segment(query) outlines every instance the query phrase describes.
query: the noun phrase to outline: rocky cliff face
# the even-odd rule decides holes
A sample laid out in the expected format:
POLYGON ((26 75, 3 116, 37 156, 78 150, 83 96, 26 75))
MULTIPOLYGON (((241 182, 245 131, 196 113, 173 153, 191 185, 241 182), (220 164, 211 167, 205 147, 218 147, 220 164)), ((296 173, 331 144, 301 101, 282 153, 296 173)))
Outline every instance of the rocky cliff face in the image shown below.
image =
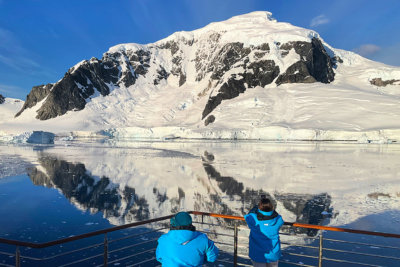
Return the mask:
POLYGON ((46 85, 34 86, 31 91, 27 96, 26 100, 22 108, 15 116, 18 117, 25 109, 34 107, 34 106, 45 98, 50 92, 50 90, 53 86, 53 84, 48 84, 46 85))
POLYGON ((63 115, 69 111, 81 111, 93 97, 105 97, 113 91, 123 87, 133 91, 146 87, 151 88, 164 88, 167 84, 175 88, 177 93, 188 81, 197 90, 198 100, 207 97, 208 99, 202 109, 201 119, 205 119, 206 126, 213 122, 212 118, 206 119, 223 101, 235 98, 249 90, 258 86, 263 87, 273 83, 277 85, 288 83, 311 83, 316 82, 329 83, 334 80, 334 60, 327 52, 324 45, 315 33, 302 29, 304 37, 287 35, 283 43, 279 38, 273 39, 266 34, 280 27, 287 32, 286 28, 270 18, 266 12, 245 15, 221 23, 220 28, 210 25, 202 29, 188 33, 177 33, 164 40, 148 45, 127 44, 113 47, 99 59, 94 58, 83 61, 70 69, 61 80, 54 84, 41 85, 33 88, 18 116, 25 110, 41 103, 36 115, 37 119, 46 120, 63 115), (241 32, 241 28, 246 29, 254 23, 261 31, 250 37, 256 40, 249 42, 245 31, 241 32), (135 85, 139 77, 141 81, 140 86, 135 85), (234 37, 231 28, 238 32, 234 37), (206 88, 202 84, 209 84, 206 88))
POLYGON ((39 102, 46 98, 44 102, 37 112, 36 118, 43 120, 50 119, 64 114, 69 111, 78 111, 83 109, 88 101, 96 94, 103 96, 108 95, 113 88, 121 85, 128 87, 134 84, 138 75, 142 75, 146 73, 146 67, 149 60, 147 52, 140 51, 111 54, 106 53, 101 60, 96 59, 86 60, 71 68, 60 81, 54 84, 43 85, 34 87, 27 97, 24 107, 15 116, 19 116, 25 109, 33 107, 39 102), (126 69, 122 70, 123 65, 126 69))
POLYGON ((274 81, 278 85, 286 83, 310 83, 317 82, 328 83, 334 80, 333 64, 333 60, 327 53, 321 42, 318 38, 312 38, 311 42, 289 42, 281 45, 276 44, 278 50, 284 59, 292 48, 299 55, 300 60, 289 66, 285 72, 281 73, 280 68, 276 65, 274 60, 267 60, 261 59, 270 53, 269 43, 265 43, 256 47, 244 48, 244 45, 240 43, 230 44, 219 51, 219 55, 214 60, 211 65, 220 67, 210 69, 212 72, 211 79, 215 79, 217 84, 229 69, 236 68, 242 68, 241 72, 231 75, 219 88, 218 93, 214 96, 210 97, 203 111, 202 116, 203 120, 209 114, 224 100, 231 99, 237 97, 240 93, 244 93, 247 89, 259 86, 264 87, 274 81), (249 56, 250 52, 254 53, 255 59, 251 60, 249 56))
POLYGON ((3 104, 5 102, 5 98, 0 94, 0 104, 3 104))

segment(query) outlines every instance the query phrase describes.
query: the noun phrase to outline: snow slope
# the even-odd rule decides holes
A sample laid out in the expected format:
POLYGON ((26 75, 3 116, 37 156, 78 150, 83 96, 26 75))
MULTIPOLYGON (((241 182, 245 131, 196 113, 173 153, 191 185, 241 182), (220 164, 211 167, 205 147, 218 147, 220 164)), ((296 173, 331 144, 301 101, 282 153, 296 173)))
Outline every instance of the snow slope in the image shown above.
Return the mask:
POLYGON ((9 98, 5 98, 5 102, 2 104, 0 104, 0 124, 7 121, 12 120, 17 112, 21 109, 24 103, 24 101, 17 99, 9 98))
MULTIPOLYGON (((278 48, 280 44, 297 41, 309 42, 314 37, 321 38, 316 32, 273 20, 270 12, 253 12, 221 22, 212 23, 201 29, 190 32, 177 32, 166 38, 155 43, 146 45, 132 44, 123 44, 112 47, 103 55, 117 54, 121 72, 130 72, 123 55, 139 51, 149 51, 151 56, 146 75, 139 76, 134 85, 126 87, 121 83, 116 87, 110 85, 111 94, 104 96, 97 94, 88 99, 85 108, 79 111, 69 111, 64 115, 45 121, 35 119, 36 113, 46 99, 23 112, 20 117, 0 122, 0 128, 10 136, 26 131, 39 130, 52 132, 62 135, 92 135, 96 133, 100 135, 123 138, 166 138, 173 137, 190 138, 290 140, 352 140, 360 142, 385 142, 400 141, 400 85, 395 85, 379 88, 370 84, 371 79, 378 78, 385 80, 400 79, 400 68, 386 65, 368 60, 354 53, 333 48, 322 41, 328 53, 341 59, 342 63, 338 62, 335 71, 335 80, 331 83, 291 83, 278 86, 274 82, 263 87, 248 88, 245 92, 232 99, 225 100, 210 113, 217 119, 205 127, 202 112, 208 100, 217 94, 217 87, 233 75, 243 72, 241 65, 235 64, 218 80, 210 79, 211 73, 207 71, 210 62, 218 57, 213 52, 216 48, 230 43, 239 42, 250 48, 267 43, 270 49, 265 55, 261 55, 261 60, 273 60, 283 73, 287 68, 300 59, 298 54, 292 48, 285 57, 278 48), (180 85, 180 75, 171 75, 165 80, 161 80, 159 84, 153 84, 153 79, 157 77, 160 65, 168 72, 174 72, 174 58, 178 55, 180 59, 180 67, 185 76, 185 83, 180 85), (174 57, 169 50, 160 48, 172 42, 179 45, 174 57)), ((257 57, 256 51, 252 51, 248 57, 253 60, 257 57)), ((84 63, 80 62, 71 71, 78 69, 84 63)))

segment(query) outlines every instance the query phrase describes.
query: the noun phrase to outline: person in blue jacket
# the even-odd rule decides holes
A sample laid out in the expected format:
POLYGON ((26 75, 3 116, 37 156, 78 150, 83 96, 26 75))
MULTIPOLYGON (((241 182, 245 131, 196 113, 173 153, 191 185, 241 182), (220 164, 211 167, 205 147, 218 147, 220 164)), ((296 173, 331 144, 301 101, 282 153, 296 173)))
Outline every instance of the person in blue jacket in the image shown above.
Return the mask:
POLYGON ((163 264, 161 266, 172 266, 176 267, 183 266, 201 266, 205 261, 214 262, 217 258, 219 252, 218 248, 214 245, 214 242, 208 239, 207 235, 197 231, 193 225, 191 216, 186 212, 179 212, 170 220, 170 231, 167 233, 162 235, 158 240, 158 245, 156 251, 156 259, 163 264))
POLYGON ((257 206, 250 210, 249 214, 244 216, 248 226, 250 228, 249 243, 249 255, 255 267, 273 267, 278 266, 278 261, 281 255, 281 247, 279 235, 279 231, 284 222, 282 218, 274 209, 272 202, 267 198, 262 198, 257 206))

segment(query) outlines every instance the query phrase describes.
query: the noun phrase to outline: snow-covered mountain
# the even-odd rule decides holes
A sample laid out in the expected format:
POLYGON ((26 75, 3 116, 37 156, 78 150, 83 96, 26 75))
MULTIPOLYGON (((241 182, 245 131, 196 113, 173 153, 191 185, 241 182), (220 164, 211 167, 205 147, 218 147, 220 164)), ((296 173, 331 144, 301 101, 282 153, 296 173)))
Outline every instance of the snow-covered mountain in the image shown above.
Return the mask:
POLYGON ((400 69, 368 60, 354 53, 332 48, 314 31, 275 21, 270 12, 253 12, 220 22, 212 23, 203 28, 190 32, 178 32, 160 41, 147 45, 123 44, 112 47, 100 59, 94 58, 82 61, 68 70, 64 77, 56 83, 33 87, 17 117, 0 125, 10 133, 17 133, 26 130, 44 130, 58 133, 76 131, 101 131, 109 136, 130 137, 165 137, 263 139, 312 139, 387 140, 400 138, 400 69))

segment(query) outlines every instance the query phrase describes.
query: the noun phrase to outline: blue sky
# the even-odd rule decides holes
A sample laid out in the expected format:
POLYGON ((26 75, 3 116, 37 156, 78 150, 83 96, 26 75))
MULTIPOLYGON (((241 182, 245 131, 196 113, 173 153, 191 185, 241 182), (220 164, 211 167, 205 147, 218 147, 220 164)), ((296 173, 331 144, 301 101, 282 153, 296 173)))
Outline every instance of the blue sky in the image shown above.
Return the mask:
POLYGON ((7 97, 12 97, 24 99, 34 85, 44 84, 58 81, 71 66, 84 59, 99 58, 113 45, 132 42, 144 44, 157 41, 177 31, 188 31, 203 27, 211 22, 224 20, 233 16, 259 10, 271 11, 277 20, 287 22, 297 26, 314 29, 333 47, 359 52, 366 57, 392 65, 400 66, 400 0, 394 0, 230 0, 0 0, 0 93, 7 97))

